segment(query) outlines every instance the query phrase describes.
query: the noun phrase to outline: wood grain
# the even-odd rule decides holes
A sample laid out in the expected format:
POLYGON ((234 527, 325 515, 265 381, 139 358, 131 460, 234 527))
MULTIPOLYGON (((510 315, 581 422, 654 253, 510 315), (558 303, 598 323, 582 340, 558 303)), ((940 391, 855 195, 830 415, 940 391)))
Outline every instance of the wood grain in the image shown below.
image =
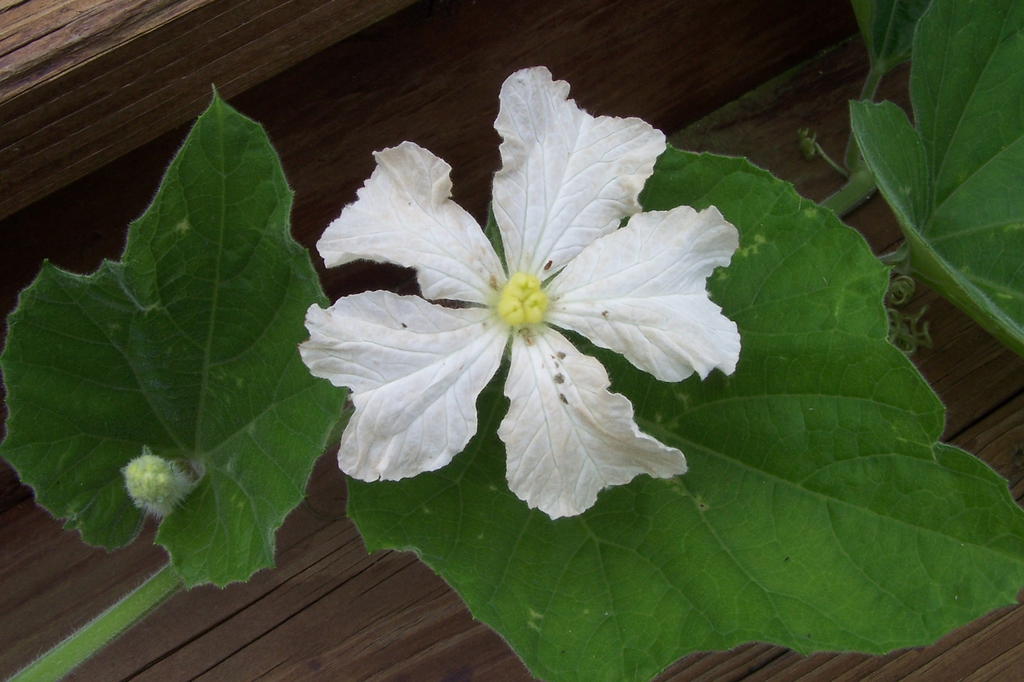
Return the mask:
MULTIPOLYGON (((577 0, 558 3, 524 0, 511 8, 472 2, 415 5, 233 99, 233 105, 266 124, 297 195, 292 232, 309 246, 373 169, 371 151, 409 138, 431 149, 453 164, 456 198, 478 217, 485 210, 491 174, 497 167, 497 136, 491 128, 500 81, 515 68, 542 63, 573 84, 573 96, 594 113, 641 116, 666 129, 681 128, 855 30, 852 17, 811 2, 653 2, 638 14, 632 4, 577 0)), ((306 500, 278 533, 278 569, 259 573, 247 584, 182 592, 74 674, 79 680, 348 680, 449 682, 530 680, 529 674, 496 634, 473 620, 452 590, 409 554, 382 551, 368 556, 352 524, 343 515, 346 488, 329 454, 317 464, 306 500)), ((11 485, 10 506, 0 517, 0 675, 11 671, 161 563, 162 551, 139 542, 109 555, 85 547, 11 485)), ((804 162, 796 145, 795 128, 812 126, 829 152, 840 156, 845 142, 846 98, 856 95, 866 67, 862 46, 850 42, 692 126, 679 138, 692 147, 747 155, 817 199, 840 185, 825 164, 804 162)), ((44 257, 85 272, 122 249, 124 224, 144 209, 162 169, 185 133, 179 128, 0 223, 0 301, 7 309, 44 257)), ((1024 630, 1019 607, 987 615, 932 646, 878 657, 823 654, 805 657, 763 643, 689 656, 668 668, 658 682, 708 680, 782 681, 1018 679, 1024 630)), ((935 345, 916 359, 950 409, 946 434, 1012 478, 1018 499, 1024 488, 1024 364, 956 310, 922 289, 910 306, 928 304, 935 345)), ((406 286, 406 270, 354 266, 322 274, 332 296, 369 286, 406 286)), ((877 198, 850 218, 877 251, 892 248, 899 234, 885 206, 877 198)), ((902 85, 894 78, 885 85, 895 94, 902 85)))
POLYGON ((0 217, 6 216, 196 116, 205 107, 213 84, 225 96, 233 96, 406 6, 414 0, 29 0, 0 7, 0 217))

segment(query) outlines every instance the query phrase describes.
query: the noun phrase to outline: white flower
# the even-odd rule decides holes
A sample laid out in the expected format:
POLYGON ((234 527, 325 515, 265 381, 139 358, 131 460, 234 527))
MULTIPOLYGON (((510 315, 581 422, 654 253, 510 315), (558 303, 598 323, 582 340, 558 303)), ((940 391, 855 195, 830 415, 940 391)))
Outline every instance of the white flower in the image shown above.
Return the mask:
POLYGON ((415 268, 424 298, 465 301, 458 309, 379 290, 342 298, 326 311, 312 305, 305 321, 312 337, 299 348, 312 374, 350 388, 355 411, 342 437, 338 462, 346 474, 365 481, 401 479, 445 466, 477 431, 476 399, 497 370, 511 336, 511 361, 504 391, 511 405, 497 432, 507 448, 507 484, 517 496, 554 518, 580 514, 593 504, 601 488, 626 483, 640 473, 666 478, 686 472, 684 454, 639 431, 628 399, 608 391, 609 377, 600 362, 579 352, 553 325, 576 331, 664 381, 679 381, 696 372, 703 378, 714 368, 733 373, 741 344, 736 327, 706 295, 706 280, 716 266, 727 266, 738 245, 738 233, 715 208, 641 212, 637 197, 665 145, 664 135, 637 118, 591 117, 567 98, 569 86, 541 67, 513 73, 502 86, 496 129, 504 139, 500 148, 503 166, 494 179, 493 208, 508 265, 507 272, 477 222, 450 199, 450 166, 410 141, 375 154, 378 166, 357 197, 324 232, 317 248, 329 267, 365 258, 415 268))

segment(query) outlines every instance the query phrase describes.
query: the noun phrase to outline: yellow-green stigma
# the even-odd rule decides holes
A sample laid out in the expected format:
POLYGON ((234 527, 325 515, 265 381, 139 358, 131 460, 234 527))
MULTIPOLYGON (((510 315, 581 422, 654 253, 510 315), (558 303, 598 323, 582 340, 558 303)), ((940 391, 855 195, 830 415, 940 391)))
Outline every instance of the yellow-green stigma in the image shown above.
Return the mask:
POLYGON ((500 300, 497 309, 503 320, 510 325, 515 326, 526 324, 535 324, 541 321, 548 304, 547 296, 540 289, 540 280, 535 276, 519 272, 512 276, 502 291, 500 300))

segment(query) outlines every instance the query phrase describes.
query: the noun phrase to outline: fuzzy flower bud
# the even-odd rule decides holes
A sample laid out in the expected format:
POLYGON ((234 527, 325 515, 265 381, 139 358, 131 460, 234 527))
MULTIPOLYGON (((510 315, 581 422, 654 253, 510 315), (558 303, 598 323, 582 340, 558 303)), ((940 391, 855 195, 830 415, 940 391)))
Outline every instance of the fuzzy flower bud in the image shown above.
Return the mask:
POLYGON ((143 446, 142 454, 134 459, 122 469, 127 491, 136 507, 158 518, 168 515, 187 494, 194 484, 190 477, 176 464, 153 454, 147 446, 143 446))

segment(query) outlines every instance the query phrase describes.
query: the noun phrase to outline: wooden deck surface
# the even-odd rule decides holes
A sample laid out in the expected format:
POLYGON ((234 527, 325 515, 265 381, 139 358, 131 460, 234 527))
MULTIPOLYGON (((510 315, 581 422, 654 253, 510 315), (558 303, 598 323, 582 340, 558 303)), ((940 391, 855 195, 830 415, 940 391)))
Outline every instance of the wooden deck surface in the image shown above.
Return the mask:
POLYGON ((416 0, 0 0, 0 219, 197 116, 207 105, 212 84, 226 97, 237 94, 408 5, 416 0))
MULTIPOLYGON (((232 99, 233 105, 266 125, 297 196, 292 231, 309 247, 373 169, 370 152, 409 138, 432 150, 454 166, 455 198, 477 216, 484 211, 499 140, 492 127, 500 81, 515 68, 543 63, 572 84, 574 98, 595 113, 641 116, 666 130, 679 129, 855 31, 851 13, 805 0, 782 2, 700 0, 652 3, 639 15, 625 2, 523 0, 503 9, 490 2, 421 2, 232 99)), ((181 592, 71 677, 77 680, 325 680, 389 682, 523 681, 532 679, 498 636, 472 619, 458 597, 412 554, 394 552, 366 553, 356 529, 344 516, 345 485, 329 452, 316 466, 306 500, 278 532, 277 570, 259 572, 249 583, 181 592)), ((43 511, 7 467, 0 471, 0 673, 6 677, 165 563, 163 551, 151 545, 151 526, 136 543, 110 554, 86 546, 43 511)), ((867 65, 863 47, 849 42, 692 125, 676 138, 681 147, 745 155, 795 184, 805 196, 820 200, 841 183, 823 162, 804 162, 796 144, 796 129, 810 126, 828 151, 840 157, 846 142, 846 99, 856 96, 867 65)), ((82 273, 121 251, 127 221, 142 212, 185 131, 180 127, 0 222, 0 307, 9 310, 44 258, 82 273)), ((684 658, 665 671, 658 682, 707 680, 747 682, 889 680, 1008 682, 1024 680, 1024 610, 1017 606, 990 614, 927 647, 878 657, 822 654, 804 657, 764 643, 684 658)), ((907 311, 926 305, 935 347, 921 350, 914 360, 948 406, 946 439, 977 454, 1008 478, 1018 501, 1024 493, 1024 360, 1009 352, 948 303, 921 288, 907 311)), ((323 274, 331 298, 368 285, 407 286, 408 271, 357 265, 323 274)), ((891 248, 899 234, 885 205, 877 197, 849 219, 879 252, 891 248)), ((883 94, 903 92, 906 69, 884 83, 883 94)))

